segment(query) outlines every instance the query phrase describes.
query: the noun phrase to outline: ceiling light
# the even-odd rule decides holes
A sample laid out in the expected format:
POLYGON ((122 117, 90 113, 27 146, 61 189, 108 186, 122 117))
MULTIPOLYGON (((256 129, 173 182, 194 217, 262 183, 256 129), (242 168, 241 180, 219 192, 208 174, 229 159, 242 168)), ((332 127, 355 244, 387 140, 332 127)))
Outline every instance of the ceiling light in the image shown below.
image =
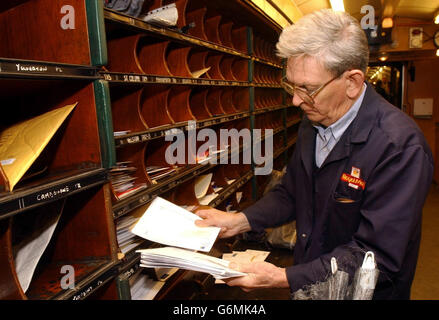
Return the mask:
POLYGON ((331 6, 334 11, 342 11, 344 12, 345 10, 343 0, 330 0, 331 6))
POLYGON ((434 16, 435 16, 434 21, 435 24, 439 24, 439 11, 437 11, 434 16))
POLYGON ((385 18, 384 18, 382 22, 382 28, 392 28, 393 26, 393 19, 389 17, 385 18))

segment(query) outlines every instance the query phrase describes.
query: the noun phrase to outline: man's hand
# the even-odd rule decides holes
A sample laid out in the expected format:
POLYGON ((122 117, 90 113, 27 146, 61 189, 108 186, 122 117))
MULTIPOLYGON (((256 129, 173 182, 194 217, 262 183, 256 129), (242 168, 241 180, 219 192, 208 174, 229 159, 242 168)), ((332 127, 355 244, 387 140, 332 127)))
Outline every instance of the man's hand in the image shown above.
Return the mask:
POLYGON ((229 267, 241 272, 248 273, 248 275, 246 276, 224 279, 223 281, 230 286, 239 286, 243 290, 247 292, 260 288, 289 288, 289 284, 287 278, 285 269, 277 267, 271 263, 265 262, 258 262, 247 264, 239 264, 232 262, 229 267))
POLYGON ((226 238, 231 237, 240 233, 246 232, 251 230, 249 223, 245 215, 241 212, 237 213, 230 213, 211 208, 211 209, 194 210, 196 214, 205 220, 198 220, 194 223, 200 227, 207 227, 209 226, 220 227, 221 229, 219 236, 221 238, 226 238))

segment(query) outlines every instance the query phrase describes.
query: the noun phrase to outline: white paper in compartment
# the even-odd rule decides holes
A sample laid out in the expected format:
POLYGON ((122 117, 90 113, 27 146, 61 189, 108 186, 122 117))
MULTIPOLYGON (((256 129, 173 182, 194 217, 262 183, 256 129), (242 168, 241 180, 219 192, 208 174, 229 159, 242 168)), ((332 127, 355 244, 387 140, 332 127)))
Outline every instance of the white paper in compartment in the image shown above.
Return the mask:
MULTIPOLYGON (((28 289, 34 273, 39 261, 48 245, 61 216, 65 203, 65 199, 59 211, 48 211, 43 214, 40 214, 38 219, 35 219, 34 232, 14 246, 13 250, 14 254, 14 261, 17 275, 21 286, 25 293, 28 289)), ((25 213, 29 215, 34 213, 25 213)))
POLYGON ((206 194, 209 188, 212 178, 213 174, 209 172, 209 174, 198 176, 195 180, 195 194, 197 199, 199 199, 203 198, 206 194))

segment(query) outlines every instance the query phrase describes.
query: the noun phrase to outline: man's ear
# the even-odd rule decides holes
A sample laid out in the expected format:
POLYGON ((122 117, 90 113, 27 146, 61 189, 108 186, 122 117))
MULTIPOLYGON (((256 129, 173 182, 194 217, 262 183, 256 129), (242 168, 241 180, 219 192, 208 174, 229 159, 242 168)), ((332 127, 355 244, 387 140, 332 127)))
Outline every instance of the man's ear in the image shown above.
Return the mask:
POLYGON ((356 99, 359 95, 363 87, 363 84, 365 80, 365 76, 363 72, 362 71, 357 69, 355 69, 347 71, 346 80, 346 92, 347 96, 351 99, 356 99))

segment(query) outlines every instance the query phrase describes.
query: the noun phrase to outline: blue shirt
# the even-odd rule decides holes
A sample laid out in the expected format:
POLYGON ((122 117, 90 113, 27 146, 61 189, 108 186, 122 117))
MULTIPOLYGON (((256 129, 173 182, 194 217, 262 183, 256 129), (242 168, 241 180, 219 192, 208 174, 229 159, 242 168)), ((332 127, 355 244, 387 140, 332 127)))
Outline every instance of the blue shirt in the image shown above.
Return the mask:
POLYGON ((363 84, 363 91, 359 98, 355 102, 345 115, 344 115, 332 125, 326 128, 317 125, 313 126, 317 129, 316 143, 315 148, 315 159, 316 165, 320 168, 326 158, 339 140, 342 135, 351 123, 356 117, 362 103, 366 90, 366 84, 363 84))

